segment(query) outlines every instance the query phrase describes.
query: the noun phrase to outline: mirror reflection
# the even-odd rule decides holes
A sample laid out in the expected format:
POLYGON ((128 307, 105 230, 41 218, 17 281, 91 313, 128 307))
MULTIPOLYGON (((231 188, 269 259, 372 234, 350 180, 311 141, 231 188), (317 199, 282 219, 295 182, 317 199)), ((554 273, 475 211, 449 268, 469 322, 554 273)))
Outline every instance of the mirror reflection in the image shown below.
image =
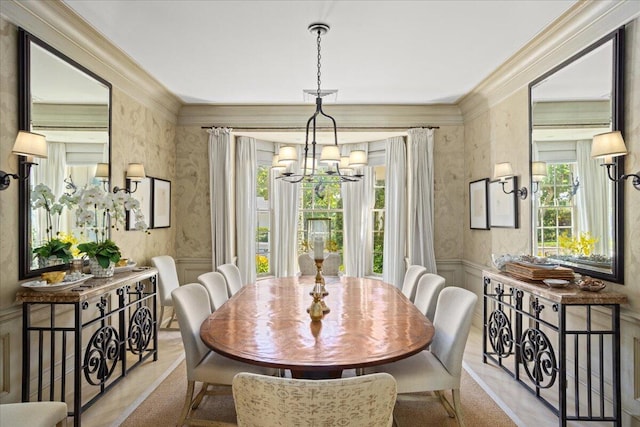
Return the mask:
POLYGON ((28 218, 24 239, 25 243, 23 253, 25 270, 20 275, 27 277, 39 274, 41 269, 64 263, 64 260, 46 256, 49 249, 46 245, 54 238, 74 242, 78 239, 80 230, 75 227, 75 217, 64 205, 64 195, 71 195, 78 189, 92 183, 102 184, 95 178, 97 163, 109 164, 110 158, 110 85, 73 62, 46 44, 25 33, 22 42, 26 44, 24 51, 27 56, 22 62, 24 76, 29 98, 21 101, 26 103, 28 121, 22 125, 31 131, 44 135, 48 143, 48 158, 38 160, 38 165, 32 168, 28 189, 23 187, 26 194, 21 199, 25 214, 28 218))
POLYGON ((617 129, 615 104, 622 101, 616 96, 614 76, 616 52, 614 38, 610 37, 607 41, 570 61, 566 65, 535 82, 531 86, 531 156, 534 193, 532 199, 532 253, 571 267, 584 274, 616 281, 621 280, 621 260, 618 252, 622 236, 617 233, 618 217, 622 212, 615 183, 608 180, 600 160, 590 158, 593 135, 617 129))

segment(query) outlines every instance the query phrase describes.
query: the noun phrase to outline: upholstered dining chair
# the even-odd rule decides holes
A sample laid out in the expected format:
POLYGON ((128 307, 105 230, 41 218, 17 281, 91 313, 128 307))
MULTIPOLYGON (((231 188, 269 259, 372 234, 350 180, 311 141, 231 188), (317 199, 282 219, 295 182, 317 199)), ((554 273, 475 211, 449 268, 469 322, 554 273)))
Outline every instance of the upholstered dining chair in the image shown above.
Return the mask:
POLYGON ((208 272, 198 276, 198 280, 205 288, 209 294, 212 310, 216 310, 228 300, 228 293, 226 281, 223 275, 218 272, 208 272))
POLYGON ((54 426, 61 427, 66 425, 68 407, 66 403, 58 401, 40 401, 36 402, 9 403, 0 405, 0 426, 5 427, 50 427, 54 426))
POLYGON ((178 425, 182 426, 186 421, 190 424, 206 423, 208 420, 199 420, 192 416, 192 411, 198 407, 205 395, 218 395, 225 392, 209 390, 209 385, 231 385, 235 375, 240 372, 249 372, 266 375, 273 375, 276 371, 272 369, 254 366, 230 359, 212 351, 203 343, 200 337, 200 326, 212 312, 209 296, 205 288, 199 283, 191 283, 179 287, 172 292, 173 303, 177 315, 184 347, 188 382, 184 405, 179 420, 178 425), (201 389, 194 398, 194 394, 196 382, 202 383, 201 389))
POLYGON ((298 260, 299 269, 301 275, 306 276, 312 275, 315 276, 317 271, 316 267, 315 262, 311 256, 307 253, 302 253, 304 254, 299 255, 298 260))
POLYGON ((402 292, 407 298, 413 302, 415 298, 416 285, 421 276, 426 273, 427 269, 423 266, 417 265, 411 265, 407 270, 404 277, 402 288, 402 292))
MULTIPOLYGON (((151 257, 151 262, 154 267, 158 269, 158 291, 161 308, 158 324, 162 327, 162 323, 164 315, 165 307, 173 307, 173 303, 171 295, 172 291, 180 286, 174 259, 170 256, 166 255, 151 257)), ((170 329, 171 324, 175 319, 175 311, 174 309, 167 325, 167 329, 170 329)))
POLYGON ((231 263, 227 263, 229 264, 224 264, 217 267, 218 272, 220 272, 225 278, 227 285, 229 298, 236 293, 241 289, 243 285, 241 277, 240 271, 236 265, 231 263))
POLYGON ((477 297, 473 292, 457 287, 447 287, 441 291, 437 302, 434 319, 435 335, 429 349, 408 358, 374 368, 376 372, 385 372, 391 374, 397 382, 398 394, 430 391, 434 392, 451 418, 456 418, 459 426, 464 426, 460 397, 460 382, 462 367, 462 360, 477 297), (452 390, 453 406, 447 399, 444 394, 444 390, 452 390))
POLYGON ((418 310, 424 314, 428 319, 433 320, 435 313, 437 300, 440 293, 445 286, 446 278, 433 273, 425 273, 419 280, 417 286, 414 304, 418 310))
POLYGON ((393 410, 396 398, 396 383, 392 376, 385 374, 373 374, 356 377, 322 380, 311 380, 271 377, 246 373, 238 373, 233 380, 233 393, 237 416, 238 427, 314 426, 349 426, 353 427, 392 426, 393 420, 393 410))

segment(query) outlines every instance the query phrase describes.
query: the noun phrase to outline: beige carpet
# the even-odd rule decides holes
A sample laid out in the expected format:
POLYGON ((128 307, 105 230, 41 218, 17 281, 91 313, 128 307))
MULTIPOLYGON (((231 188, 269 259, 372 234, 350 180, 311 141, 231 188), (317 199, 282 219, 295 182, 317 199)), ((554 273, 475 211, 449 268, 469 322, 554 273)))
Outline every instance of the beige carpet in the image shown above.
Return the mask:
MULTIPOLYGON (((134 427, 151 426, 175 426, 183 406, 186 389, 186 370, 184 360, 124 422, 122 426, 134 427)), ((472 378, 463 369, 461 388, 461 397, 464 414, 464 420, 467 427, 489 427, 516 426, 472 378)), ((436 401, 429 400, 419 401, 403 401, 401 396, 394 411, 398 427, 429 426, 457 426, 456 421, 448 417, 443 407, 436 401)), ((235 423, 235 410, 230 387, 228 387, 229 395, 205 397, 196 413, 198 418, 208 419, 222 422, 235 423)))

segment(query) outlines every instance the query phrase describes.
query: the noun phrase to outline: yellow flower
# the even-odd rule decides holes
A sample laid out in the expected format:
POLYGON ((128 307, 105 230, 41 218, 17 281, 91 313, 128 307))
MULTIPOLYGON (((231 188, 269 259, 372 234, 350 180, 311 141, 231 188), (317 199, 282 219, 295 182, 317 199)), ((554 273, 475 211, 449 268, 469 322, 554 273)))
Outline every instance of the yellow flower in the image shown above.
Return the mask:
POLYGON ((63 242, 66 243, 71 243, 72 246, 71 246, 70 250, 74 258, 78 258, 80 254, 80 252, 77 247, 77 245, 79 242, 72 234, 64 232, 59 232, 58 235, 58 239, 63 242))

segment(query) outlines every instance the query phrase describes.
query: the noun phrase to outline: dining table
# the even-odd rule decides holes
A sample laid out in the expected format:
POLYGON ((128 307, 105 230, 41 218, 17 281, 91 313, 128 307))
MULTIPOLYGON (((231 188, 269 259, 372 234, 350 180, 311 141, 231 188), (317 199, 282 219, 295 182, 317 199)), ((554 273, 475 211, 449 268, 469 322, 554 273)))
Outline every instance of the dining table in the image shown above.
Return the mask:
POLYGON ((315 284, 313 277, 270 278, 246 285, 203 321, 200 331, 201 340, 212 350, 227 357, 254 365, 290 370, 293 378, 340 378, 345 369, 355 369, 360 372, 365 368, 392 362, 408 357, 427 348, 431 342, 435 332, 432 322, 407 299, 398 288, 382 281, 368 278, 343 277, 326 280, 324 301, 329 310, 320 321, 313 321, 307 311, 313 300, 311 293, 315 284))

